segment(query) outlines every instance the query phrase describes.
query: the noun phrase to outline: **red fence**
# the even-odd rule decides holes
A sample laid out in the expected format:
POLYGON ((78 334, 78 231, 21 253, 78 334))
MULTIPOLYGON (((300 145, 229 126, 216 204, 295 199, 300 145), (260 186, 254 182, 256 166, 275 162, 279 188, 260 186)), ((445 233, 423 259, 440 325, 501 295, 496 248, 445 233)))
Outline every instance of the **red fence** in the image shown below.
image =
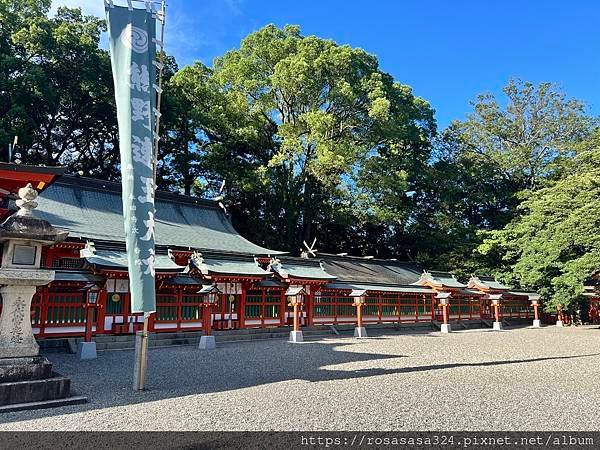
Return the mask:
MULTIPOLYGON (((434 303, 432 296, 414 295, 402 293, 383 293, 367 297, 363 310, 363 319, 364 323, 373 322, 381 323, 386 322, 412 322, 431 321, 434 316, 434 303)), ((315 324, 324 323, 331 324, 350 323, 356 320, 356 308, 353 304, 353 298, 346 296, 342 296, 338 293, 326 291, 313 298, 313 320, 315 324)))

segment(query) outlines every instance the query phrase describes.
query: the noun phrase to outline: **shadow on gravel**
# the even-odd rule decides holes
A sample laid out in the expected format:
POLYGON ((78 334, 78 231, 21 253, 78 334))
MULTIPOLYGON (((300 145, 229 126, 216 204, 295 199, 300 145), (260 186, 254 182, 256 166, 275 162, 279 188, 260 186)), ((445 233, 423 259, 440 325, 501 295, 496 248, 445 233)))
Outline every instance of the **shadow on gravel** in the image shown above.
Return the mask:
POLYGON ((194 347, 176 347, 150 350, 147 379, 147 392, 132 392, 133 351, 102 352, 97 360, 79 361, 75 355, 61 354, 48 355, 59 372, 71 377, 73 389, 79 394, 87 396, 91 402, 83 405, 44 410, 0 414, 0 423, 12 422, 34 418, 74 413, 82 411, 148 402, 197 394, 213 393, 294 380, 313 382, 346 379, 356 379, 384 375, 450 369, 458 367, 492 366, 598 356, 600 354, 532 358, 527 359, 390 368, 377 368, 377 361, 399 359, 407 356, 349 351, 345 351, 343 347, 350 346, 357 350, 355 343, 344 343, 310 342, 302 344, 291 344, 281 341, 270 341, 221 346, 212 351, 201 351, 194 347), (328 365, 366 362, 369 367, 356 370, 327 369, 328 365))

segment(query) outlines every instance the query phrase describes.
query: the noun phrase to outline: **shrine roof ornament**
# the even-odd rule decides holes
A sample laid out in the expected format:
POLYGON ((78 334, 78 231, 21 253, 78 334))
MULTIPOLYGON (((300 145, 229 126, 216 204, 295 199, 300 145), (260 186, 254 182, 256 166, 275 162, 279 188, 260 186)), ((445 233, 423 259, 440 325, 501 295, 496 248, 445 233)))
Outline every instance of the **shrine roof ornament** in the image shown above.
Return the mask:
POLYGON ((287 279, 291 278, 296 279, 319 280, 335 280, 337 277, 328 273, 320 260, 314 259, 283 257, 273 258, 267 269, 271 270, 282 278, 287 279))
POLYGON ((425 286, 431 286, 437 288, 450 288, 463 289, 468 286, 459 282, 454 276, 454 275, 448 272, 436 271, 428 271, 424 270, 419 279, 413 284, 425 286))
POLYGON ((257 277, 267 277, 271 275, 259 266, 256 258, 250 256, 234 255, 204 256, 198 252, 195 252, 190 259, 193 265, 204 275, 211 275, 215 274, 224 275, 252 276, 257 277))
POLYGON ((468 282, 467 287, 472 288, 486 290, 508 290, 511 288, 503 284, 498 281, 493 277, 481 276, 472 275, 468 282))

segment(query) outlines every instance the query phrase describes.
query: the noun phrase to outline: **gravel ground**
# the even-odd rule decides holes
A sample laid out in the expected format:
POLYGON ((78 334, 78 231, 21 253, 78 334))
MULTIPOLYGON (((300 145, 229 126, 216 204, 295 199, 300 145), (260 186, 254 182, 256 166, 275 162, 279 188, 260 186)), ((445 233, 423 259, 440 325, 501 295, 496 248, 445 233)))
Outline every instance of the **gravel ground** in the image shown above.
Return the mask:
POLYGON ((0 430, 367 430, 552 430, 558 428, 572 430, 597 430, 600 411, 599 354, 600 329, 596 327, 559 328, 548 327, 541 329, 520 328, 499 332, 476 330, 458 332, 444 336, 438 333, 423 333, 384 335, 363 340, 343 337, 327 339, 294 345, 279 340, 224 344, 214 351, 201 351, 189 346, 150 350, 149 355, 148 391, 139 394, 131 390, 133 351, 104 352, 94 361, 78 361, 74 355, 60 354, 49 355, 57 371, 72 378, 74 390, 90 399, 88 404, 53 409, 1 414, 0 430))

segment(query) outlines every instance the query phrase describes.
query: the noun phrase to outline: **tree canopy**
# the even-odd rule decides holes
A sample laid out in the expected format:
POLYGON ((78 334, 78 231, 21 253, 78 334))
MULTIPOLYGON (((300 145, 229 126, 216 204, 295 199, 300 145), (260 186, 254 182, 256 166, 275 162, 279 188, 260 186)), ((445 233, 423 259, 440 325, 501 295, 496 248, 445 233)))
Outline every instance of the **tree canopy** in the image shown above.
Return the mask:
MULTIPOLYGON (((556 84, 510 80, 499 97, 487 93, 476 97, 471 114, 438 131, 432 106, 399 80, 381 70, 377 57, 363 50, 302 33, 299 27, 267 25, 243 39, 238 47, 217 58, 210 67, 198 61, 180 68, 174 57, 166 55, 158 173, 159 188, 204 197, 222 196, 236 228, 246 237, 265 246, 298 253, 304 240, 317 239, 319 251, 417 260, 430 269, 452 270, 459 276, 496 274, 509 283, 541 291, 550 307, 576 305, 585 279, 600 269, 598 233, 600 145, 597 119, 589 115, 583 102, 568 97, 556 84)), ((0 157, 5 161, 14 135, 19 137, 18 152, 23 163, 67 166, 70 172, 118 181, 120 177, 117 129, 109 55, 99 44, 105 21, 65 7, 50 17, 50 0, 0 0, 0 157)))
POLYGON ((584 281, 600 269, 600 171, 600 132, 596 132, 593 136, 578 145, 576 156, 563 167, 561 177, 546 187, 530 193, 518 208, 518 216, 503 229, 490 232, 477 251, 484 254, 493 252, 501 256, 502 265, 501 272, 505 279, 534 288, 545 296, 547 309, 551 309, 559 304, 568 307, 576 305, 583 293, 584 281))

